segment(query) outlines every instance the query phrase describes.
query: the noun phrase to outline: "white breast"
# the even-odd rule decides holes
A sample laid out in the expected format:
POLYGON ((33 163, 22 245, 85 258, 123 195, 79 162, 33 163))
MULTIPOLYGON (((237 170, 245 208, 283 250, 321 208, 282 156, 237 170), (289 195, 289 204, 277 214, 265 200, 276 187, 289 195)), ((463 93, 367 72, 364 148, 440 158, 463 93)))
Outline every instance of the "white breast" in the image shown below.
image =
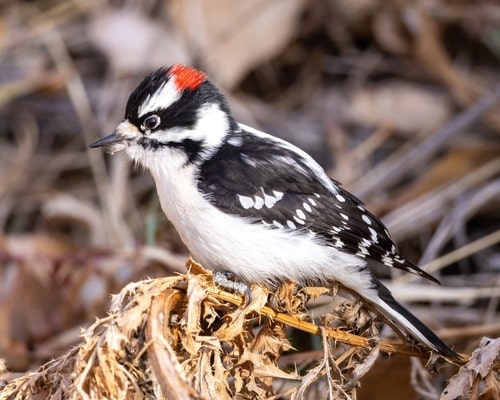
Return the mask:
POLYGON ((173 224, 194 258, 204 266, 213 270, 229 270, 247 282, 255 282, 267 284, 288 279, 299 282, 320 282, 329 279, 336 280, 358 291, 368 291, 371 283, 369 273, 360 271, 360 267, 366 262, 353 255, 342 252, 302 233, 283 229, 273 229, 260 224, 251 223, 240 217, 226 214, 209 203, 197 189, 195 185, 195 165, 182 166, 185 160, 172 160, 167 164, 154 162, 149 165, 156 183, 162 208, 168 218, 173 224))

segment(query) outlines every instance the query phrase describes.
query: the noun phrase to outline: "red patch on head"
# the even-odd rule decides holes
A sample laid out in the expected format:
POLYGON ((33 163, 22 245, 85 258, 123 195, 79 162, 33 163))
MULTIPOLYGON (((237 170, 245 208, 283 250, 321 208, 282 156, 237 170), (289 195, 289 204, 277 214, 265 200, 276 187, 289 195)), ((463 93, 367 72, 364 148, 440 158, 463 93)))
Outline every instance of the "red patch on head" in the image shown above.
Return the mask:
POLYGON ((180 64, 174 64, 168 71, 168 75, 175 78, 175 83, 179 91, 185 90, 186 89, 193 90, 200 86, 207 78, 203 72, 199 71, 192 67, 180 64))

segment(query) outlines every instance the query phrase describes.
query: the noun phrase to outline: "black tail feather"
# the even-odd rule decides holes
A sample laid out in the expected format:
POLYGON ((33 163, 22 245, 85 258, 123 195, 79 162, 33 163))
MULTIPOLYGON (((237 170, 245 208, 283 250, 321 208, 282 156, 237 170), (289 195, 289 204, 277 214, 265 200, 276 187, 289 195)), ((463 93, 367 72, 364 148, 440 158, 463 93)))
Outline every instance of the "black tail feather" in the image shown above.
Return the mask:
POLYGON ((395 300, 388 288, 383 285, 380 281, 374 280, 380 301, 376 301, 379 309, 392 325, 402 333, 408 334, 421 343, 443 356, 456 359, 461 357, 456 352, 451 349, 429 328, 407 309, 395 300))

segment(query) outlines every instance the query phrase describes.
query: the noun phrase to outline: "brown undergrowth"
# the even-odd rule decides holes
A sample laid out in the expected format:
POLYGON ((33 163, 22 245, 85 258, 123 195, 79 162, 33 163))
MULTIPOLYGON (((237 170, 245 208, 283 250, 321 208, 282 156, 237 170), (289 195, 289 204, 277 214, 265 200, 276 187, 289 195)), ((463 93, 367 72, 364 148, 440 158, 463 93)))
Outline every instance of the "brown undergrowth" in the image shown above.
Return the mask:
POLYGON ((113 300, 107 317, 97 320, 82 332, 80 345, 36 370, 10 381, 0 392, 0 399, 35 399, 45 398, 68 399, 179 399, 286 398, 299 399, 324 397, 327 392, 330 398, 353 398, 360 379, 373 365, 380 353, 399 353, 427 358, 432 365, 436 362, 432 357, 406 345, 378 341, 379 321, 356 301, 338 301, 331 311, 313 319, 307 308, 307 303, 332 290, 324 288, 297 288, 293 283, 284 283, 274 294, 259 286, 252 287, 252 299, 248 304, 239 296, 219 290, 214 286, 212 276, 199 265, 188 260, 189 274, 148 280, 128 284, 113 300), (320 336, 323 350, 322 355, 308 365, 288 365, 280 360, 284 352, 294 350, 288 339, 288 330, 291 326, 320 336))

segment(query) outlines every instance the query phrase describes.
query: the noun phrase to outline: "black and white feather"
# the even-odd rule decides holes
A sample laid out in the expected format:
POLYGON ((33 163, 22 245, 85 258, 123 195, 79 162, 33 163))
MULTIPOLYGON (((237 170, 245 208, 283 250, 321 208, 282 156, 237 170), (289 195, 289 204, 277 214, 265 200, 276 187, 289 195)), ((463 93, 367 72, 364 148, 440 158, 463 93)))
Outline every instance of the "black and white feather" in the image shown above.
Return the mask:
POLYGON ((407 334, 443 356, 456 357, 455 353, 410 312, 396 301, 386 287, 375 278, 370 269, 376 265, 398 268, 435 281, 433 277, 400 256, 384 225, 362 205, 360 201, 327 176, 324 170, 306 153, 289 143, 249 127, 236 123, 222 95, 200 72, 189 67, 174 66, 170 69, 162 69, 147 77, 130 96, 124 120, 111 135, 94 143, 92 147, 107 146, 113 151, 125 150, 129 157, 149 169, 154 177, 163 211, 174 225, 195 259, 215 271, 230 271, 245 282, 273 285, 286 279, 296 281, 304 285, 337 281, 366 299, 403 334, 407 334))
POLYGON ((267 228, 294 231, 314 237, 318 236, 327 245, 368 260, 414 273, 436 282, 437 280, 400 256, 384 225, 364 207, 361 201, 341 187, 339 183, 329 178, 309 156, 288 143, 281 141, 241 124, 240 129, 225 141, 214 156, 202 164, 199 179, 198 187, 216 207, 225 212, 246 218, 253 223, 261 223, 267 228))

